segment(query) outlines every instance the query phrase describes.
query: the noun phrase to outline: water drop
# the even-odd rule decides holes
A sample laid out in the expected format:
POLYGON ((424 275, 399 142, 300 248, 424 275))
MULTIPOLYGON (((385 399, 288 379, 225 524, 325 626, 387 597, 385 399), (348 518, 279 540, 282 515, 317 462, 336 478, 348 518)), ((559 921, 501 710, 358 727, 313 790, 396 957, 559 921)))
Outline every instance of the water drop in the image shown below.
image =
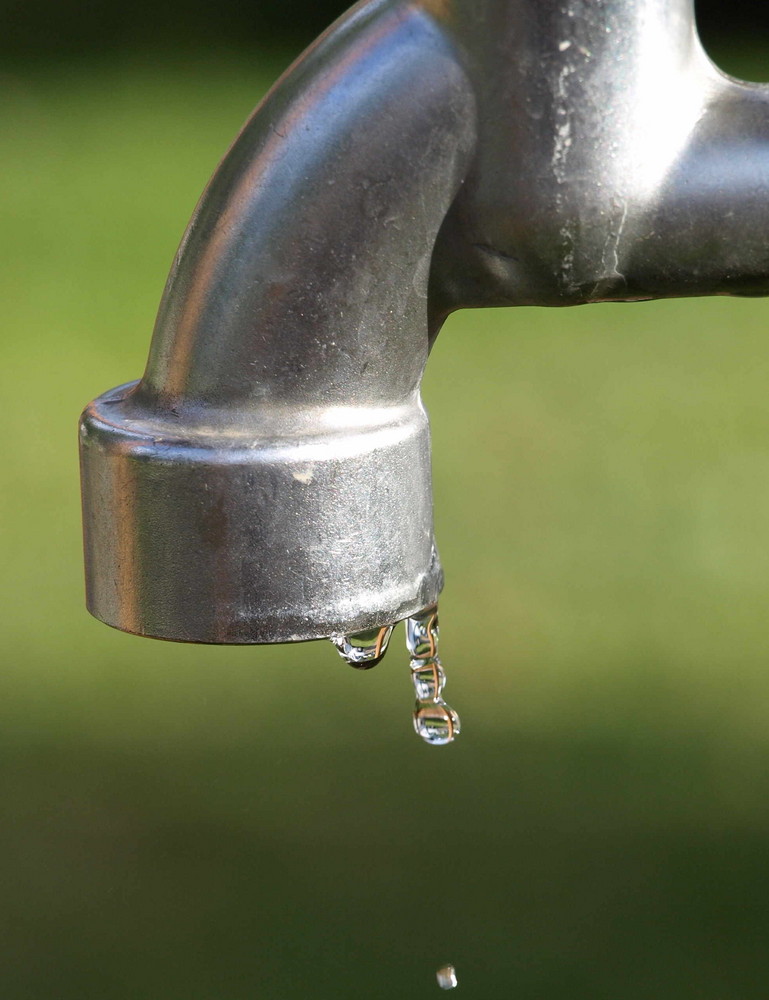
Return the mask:
POLYGON ((445 673, 440 662, 436 657, 427 661, 417 660, 411 660, 412 679, 414 684, 416 695, 418 701, 435 701, 440 698, 445 684, 445 673))
POLYGON ((439 969, 436 974, 437 982, 441 989, 447 990, 456 988, 458 984, 455 968, 451 965, 446 965, 439 969))
POLYGON ((438 746, 452 742, 460 732, 460 720, 458 714, 441 698, 446 681, 445 672, 438 656, 439 625, 437 605, 432 605, 406 621, 406 642, 411 658, 410 667, 416 695, 416 702, 413 719, 416 732, 428 744, 438 746))
POLYGON ((394 626, 390 625, 363 631, 349 636, 332 636, 331 640, 336 647, 341 657, 349 664, 357 669, 369 669, 377 665, 385 655, 394 626))
POLYGON ((414 728, 418 735, 427 743, 434 746, 441 746, 452 742, 459 734, 461 730, 460 720, 458 714, 440 699, 432 703, 424 702, 418 702, 414 712, 414 728))
POLYGON ((411 618, 407 619, 406 626, 406 642, 409 651, 413 659, 424 659, 438 656, 439 622, 437 605, 432 605, 411 618))
MULTIPOLYGON (((460 720, 458 714, 444 701, 442 694, 446 681, 446 676, 438 655, 439 626, 437 605, 431 605, 406 620, 406 642, 410 657, 410 669, 416 697, 413 719, 416 732, 430 745, 444 745, 453 741, 460 734, 460 720)), ((342 658, 356 669, 368 669, 379 663, 385 654, 393 629, 392 625, 362 631, 348 636, 336 635, 329 637, 342 658)))

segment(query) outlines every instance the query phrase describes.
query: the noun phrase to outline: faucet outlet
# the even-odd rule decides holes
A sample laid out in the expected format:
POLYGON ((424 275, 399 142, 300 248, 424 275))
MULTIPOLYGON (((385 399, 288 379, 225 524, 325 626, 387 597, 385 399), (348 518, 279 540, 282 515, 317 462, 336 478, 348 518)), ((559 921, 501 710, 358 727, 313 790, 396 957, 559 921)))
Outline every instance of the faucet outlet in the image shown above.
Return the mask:
POLYGON ((508 305, 564 305, 702 294, 766 294, 769 289, 769 89, 728 79, 709 62, 696 36, 692 0, 364 0, 335 24, 285 74, 246 124, 209 183, 182 240, 162 300, 144 377, 98 397, 84 410, 80 430, 88 608, 102 621, 129 632, 175 640, 216 643, 263 643, 384 633, 388 626, 435 606, 443 582, 432 526, 429 426, 419 391, 430 345, 447 316, 457 308, 508 305))

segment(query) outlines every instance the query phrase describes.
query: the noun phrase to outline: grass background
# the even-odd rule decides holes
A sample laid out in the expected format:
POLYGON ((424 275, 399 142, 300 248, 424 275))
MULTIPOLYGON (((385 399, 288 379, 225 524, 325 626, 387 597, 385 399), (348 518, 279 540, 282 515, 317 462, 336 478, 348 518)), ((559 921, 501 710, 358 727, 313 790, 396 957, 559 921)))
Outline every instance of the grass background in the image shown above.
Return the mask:
MULTIPOLYGON (((767 303, 755 300, 702 300, 551 311, 526 309, 458 314, 442 332, 429 366, 424 393, 433 421, 437 532, 448 580, 441 608, 450 700, 462 713, 464 732, 455 747, 424 747, 410 731, 411 690, 400 636, 378 670, 359 675, 345 667, 329 644, 247 649, 169 645, 119 634, 88 618, 83 606, 76 448, 76 416, 90 397, 141 373, 157 302, 178 240, 202 186, 253 103, 284 63, 282 56, 145 55, 5 71, 0 102, 3 177, 0 218, 6 249, 0 274, 2 395, 0 768, 0 995, 7 1000, 274 1000, 435 996, 434 970, 448 960, 457 966, 463 997, 562 1000, 765 1000, 769 914, 769 442, 767 303)), ((728 67, 761 78, 764 64, 741 57, 728 67)))

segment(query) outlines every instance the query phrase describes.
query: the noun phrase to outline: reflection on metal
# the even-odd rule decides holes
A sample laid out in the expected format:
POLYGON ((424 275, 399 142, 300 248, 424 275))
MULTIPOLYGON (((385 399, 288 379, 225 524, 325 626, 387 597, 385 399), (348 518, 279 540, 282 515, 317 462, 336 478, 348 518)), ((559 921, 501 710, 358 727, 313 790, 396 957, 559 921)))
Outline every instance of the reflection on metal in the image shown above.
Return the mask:
POLYGON ((701 294, 765 294, 769 289, 769 90, 725 78, 709 62, 696 37, 690 0, 371 0, 357 5, 285 75, 245 126, 206 190, 179 249, 162 302, 145 376, 90 403, 81 426, 88 603, 95 616, 124 630, 171 639, 225 643, 276 642, 361 633, 404 619, 435 602, 442 583, 433 538, 428 423, 418 392, 430 342, 452 309, 496 305, 561 305, 701 294))

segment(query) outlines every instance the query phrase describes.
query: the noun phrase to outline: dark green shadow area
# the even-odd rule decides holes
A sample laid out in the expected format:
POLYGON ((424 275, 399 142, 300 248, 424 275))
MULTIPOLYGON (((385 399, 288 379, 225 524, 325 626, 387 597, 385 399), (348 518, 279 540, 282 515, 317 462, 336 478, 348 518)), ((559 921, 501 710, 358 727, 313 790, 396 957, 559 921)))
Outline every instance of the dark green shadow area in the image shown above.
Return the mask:
POLYGON ((0 521, 3 672, 0 676, 0 921, 0 994, 4 1000, 272 1000, 438 996, 434 971, 447 961, 457 966, 462 997, 564 1000, 765 1000, 769 927, 769 503, 769 350, 766 302, 721 300, 460 314, 447 323, 430 362, 425 392, 434 428, 436 517, 447 582, 441 614, 450 699, 463 715, 463 736, 449 749, 425 748, 410 731, 411 695, 401 635, 376 671, 356 675, 323 643, 276 649, 225 649, 157 643, 116 633, 89 619, 83 608, 75 436, 77 412, 95 394, 141 373, 157 301, 178 240, 205 180, 280 60, 149 57, 8 74, 0 108, 5 147, 0 227, 13 251, 0 273, 4 329, 0 361, 4 439, 0 521))
MULTIPOLYGON (((8 954, 4 988, 7 996, 217 998, 329 996, 418 997, 431 993, 433 968, 450 959, 460 971, 463 993, 476 997, 509 995, 602 998, 763 996, 769 879, 765 815, 747 816, 724 787, 727 770, 765 799, 764 767, 751 754, 725 751, 709 742, 626 744, 617 739, 484 735, 478 719, 464 747, 437 760, 403 734, 389 742, 360 740, 353 727, 347 746, 297 742, 291 747, 264 730, 239 746, 159 747, 148 739, 131 747, 90 747, 70 736, 61 747, 10 748, 15 762, 2 790, 14 825, 3 837, 3 856, 15 859, 4 880, 8 954)), ((347 722, 340 710, 326 713, 329 729, 347 722)))

